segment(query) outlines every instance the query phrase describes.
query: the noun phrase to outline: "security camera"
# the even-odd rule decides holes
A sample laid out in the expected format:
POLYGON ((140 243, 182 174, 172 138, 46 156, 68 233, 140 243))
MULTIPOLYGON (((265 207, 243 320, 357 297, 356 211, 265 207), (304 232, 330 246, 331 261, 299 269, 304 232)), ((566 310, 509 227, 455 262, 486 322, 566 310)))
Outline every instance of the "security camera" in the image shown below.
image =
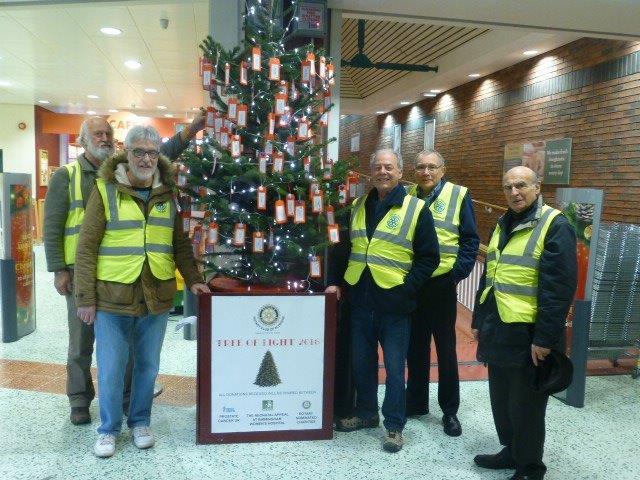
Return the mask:
POLYGON ((165 30, 168 28, 169 23, 169 19, 166 13, 163 13, 159 19, 161 28, 165 30))

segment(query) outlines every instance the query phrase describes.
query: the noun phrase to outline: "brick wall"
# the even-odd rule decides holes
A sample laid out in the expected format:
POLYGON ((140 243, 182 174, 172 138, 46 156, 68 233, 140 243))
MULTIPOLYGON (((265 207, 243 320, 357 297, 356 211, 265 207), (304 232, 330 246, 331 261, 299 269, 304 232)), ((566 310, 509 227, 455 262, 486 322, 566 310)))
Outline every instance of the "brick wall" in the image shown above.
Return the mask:
MULTIPOLYGON (((540 56, 532 58, 483 78, 462 85, 430 99, 393 111, 386 115, 362 117, 348 116, 341 121, 340 140, 340 159, 351 157, 350 142, 352 134, 360 133, 359 171, 369 173, 368 158, 376 148, 391 147, 392 125, 399 122, 402 126, 402 154, 405 160, 405 179, 413 180, 411 161, 422 148, 424 119, 436 117, 435 147, 447 158, 447 178, 469 187, 474 199, 497 205, 506 204, 500 188, 505 144, 510 143, 568 137, 573 139, 570 187, 602 188, 605 192, 604 220, 640 224, 640 210, 637 206, 640 201, 640 43, 593 39, 582 39, 540 56)), ((482 242, 486 244, 499 211, 476 205, 482 242)), ((542 193, 547 202, 553 204, 556 185, 543 186, 542 193)))

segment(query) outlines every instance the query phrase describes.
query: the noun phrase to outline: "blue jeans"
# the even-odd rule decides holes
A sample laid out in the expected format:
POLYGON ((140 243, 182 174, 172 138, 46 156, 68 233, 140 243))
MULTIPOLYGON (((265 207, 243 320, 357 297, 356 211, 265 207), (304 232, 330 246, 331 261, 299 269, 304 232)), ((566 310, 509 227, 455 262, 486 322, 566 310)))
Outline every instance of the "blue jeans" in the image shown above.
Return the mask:
POLYGON ((116 435, 120 432, 123 413, 122 403, 126 365, 129 357, 130 343, 134 348, 132 384, 129 413, 127 423, 130 428, 138 426, 149 426, 155 382, 159 370, 160 354, 168 319, 168 312, 157 315, 149 314, 137 317, 98 311, 95 325, 96 351, 101 425, 98 429, 98 433, 116 435))
POLYGON ((378 414, 378 341, 382 347, 386 376, 386 388, 382 408, 385 428, 390 431, 402 431, 406 422, 405 364, 408 350, 410 330, 410 318, 409 314, 379 313, 367 305, 351 305, 351 327, 354 382, 357 394, 356 407, 356 415, 361 418, 370 418, 378 414))

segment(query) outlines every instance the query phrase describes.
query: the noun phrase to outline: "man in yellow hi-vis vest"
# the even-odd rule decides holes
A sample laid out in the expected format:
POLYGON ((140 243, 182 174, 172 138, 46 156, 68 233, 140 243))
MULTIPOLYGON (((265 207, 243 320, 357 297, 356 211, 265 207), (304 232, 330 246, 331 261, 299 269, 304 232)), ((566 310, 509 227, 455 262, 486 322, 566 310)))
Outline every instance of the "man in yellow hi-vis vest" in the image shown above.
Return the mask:
POLYGON ((339 297, 344 289, 350 309, 353 373, 357 398, 354 416, 336 421, 336 430, 347 432, 379 426, 377 393, 378 389, 378 341, 382 347, 386 374, 386 387, 382 410, 386 431, 383 447, 388 452, 398 452, 403 446, 402 431, 406 423, 404 370, 409 340, 411 312, 415 309, 415 296, 425 280, 435 271, 439 262, 438 245, 431 214, 423 201, 409 195, 399 183, 402 173, 402 161, 400 155, 392 150, 385 149, 373 153, 370 164, 374 188, 368 194, 355 200, 351 211, 350 240, 344 241, 346 265, 335 266, 328 277, 327 292, 336 292, 339 297))
POLYGON ((471 198, 466 187, 454 184, 444 179, 446 169, 444 157, 435 150, 424 150, 417 155, 415 165, 417 184, 409 188, 409 193, 425 201, 433 216, 440 249, 440 265, 421 289, 417 299, 417 308, 412 317, 410 343, 407 360, 408 371, 407 390, 407 415, 423 415, 429 412, 429 383, 431 359, 431 339, 433 335, 437 352, 438 372, 438 402, 443 414, 442 421, 444 432, 450 436, 459 436, 463 432, 457 416, 460 400, 460 391, 456 348, 457 284, 470 274, 475 264, 479 245, 479 240, 471 198))
POLYGON ((530 379, 533 367, 543 362, 552 349, 565 351, 565 322, 577 285, 576 237, 574 230, 561 212, 545 204, 540 195, 540 183, 535 172, 523 165, 509 170, 503 177, 503 187, 509 209, 499 220, 488 245, 485 269, 478 291, 472 324, 473 334, 479 341, 477 359, 488 365, 490 398, 494 421, 500 442, 504 447, 499 453, 491 455, 478 455, 473 459, 478 466, 491 469, 516 469, 511 480, 542 480, 547 469, 542 460, 545 432, 545 417, 548 395, 533 388, 530 379))
POLYGON ((169 160, 160 156, 161 137, 152 126, 135 126, 129 131, 125 140, 125 152, 109 159, 101 167, 96 186, 88 202, 76 256, 76 279, 75 294, 79 318, 87 324, 95 324, 101 426, 97 429, 99 436, 93 448, 97 457, 109 457, 115 453, 115 438, 120 433, 123 413, 122 404, 125 369, 130 348, 133 348, 133 370, 130 408, 126 423, 132 430, 133 443, 139 448, 149 448, 156 442, 149 425, 155 382, 159 367, 160 354, 169 314, 176 291, 175 269, 179 269, 188 288, 195 294, 209 291, 196 266, 190 241, 183 231, 182 220, 176 209, 174 194, 174 172, 169 160))
MULTIPOLYGON (((77 143, 85 150, 76 160, 57 170, 50 180, 45 201, 44 226, 44 243, 48 272, 54 272, 54 285, 58 293, 66 298, 69 336, 68 341, 66 392, 71 406, 70 419, 73 424, 85 424, 91 421, 89 406, 95 395, 90 367, 92 360, 94 337, 93 326, 78 321, 75 300, 72 294, 74 281, 74 266, 79 233, 88 199, 94 187, 98 169, 105 160, 114 154, 114 139, 112 126, 102 117, 90 117, 82 123, 77 143)), ((160 151, 169 158, 175 158, 188 146, 189 142, 204 125, 204 114, 200 111, 189 126, 163 144, 160 151)), ((128 404, 128 397, 123 401, 128 404)))

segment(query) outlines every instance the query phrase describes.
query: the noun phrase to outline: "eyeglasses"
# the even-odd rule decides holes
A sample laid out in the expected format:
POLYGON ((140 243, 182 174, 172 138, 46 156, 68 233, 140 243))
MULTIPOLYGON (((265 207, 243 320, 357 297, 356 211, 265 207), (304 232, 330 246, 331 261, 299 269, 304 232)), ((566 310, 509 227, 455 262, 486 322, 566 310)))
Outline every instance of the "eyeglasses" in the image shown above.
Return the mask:
POLYGON ((425 170, 431 173, 435 172, 439 169, 445 165, 441 164, 443 165, 425 164, 417 164, 415 168, 416 171, 423 171, 425 170))
POLYGON ((503 185, 503 190, 507 193, 511 192, 514 187, 517 191, 522 191, 532 186, 532 184, 528 184, 525 182, 516 182, 518 183, 511 184, 507 184, 503 185))
POLYGON ((159 156, 159 151, 157 150, 147 150, 136 148, 132 150, 131 151, 135 158, 142 158, 146 155, 148 155, 150 159, 157 159, 159 156))

